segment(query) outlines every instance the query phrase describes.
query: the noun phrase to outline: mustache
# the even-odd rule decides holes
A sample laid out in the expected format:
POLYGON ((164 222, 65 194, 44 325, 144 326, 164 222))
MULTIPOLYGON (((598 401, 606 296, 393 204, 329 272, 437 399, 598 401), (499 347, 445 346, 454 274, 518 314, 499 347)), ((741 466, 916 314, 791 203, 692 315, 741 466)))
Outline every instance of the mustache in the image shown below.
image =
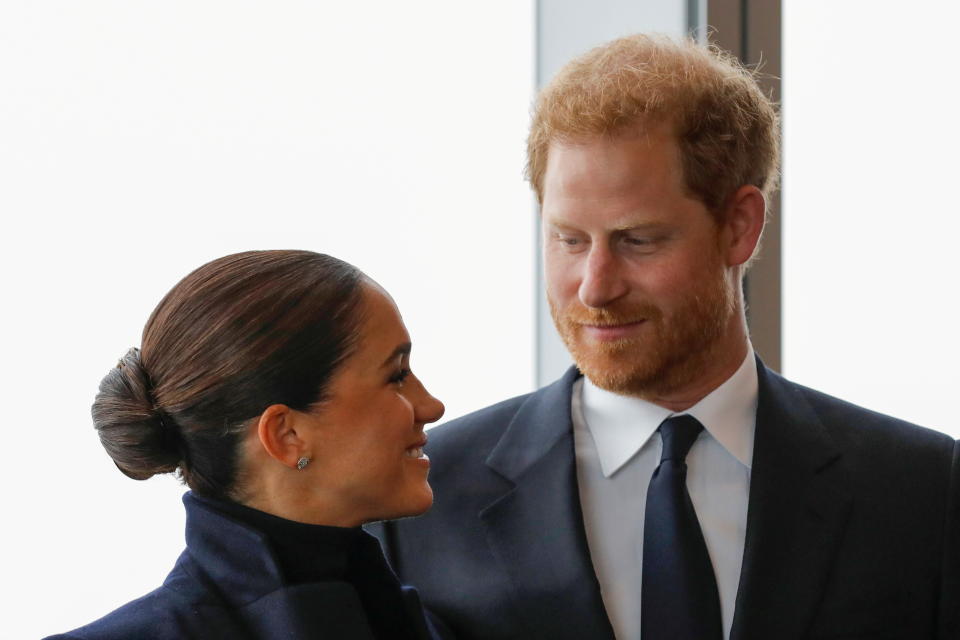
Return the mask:
POLYGON ((647 320, 658 320, 662 315, 661 310, 652 304, 642 303, 619 304, 610 307, 590 308, 574 303, 564 310, 562 317, 566 323, 578 325, 611 326, 627 324, 647 320))

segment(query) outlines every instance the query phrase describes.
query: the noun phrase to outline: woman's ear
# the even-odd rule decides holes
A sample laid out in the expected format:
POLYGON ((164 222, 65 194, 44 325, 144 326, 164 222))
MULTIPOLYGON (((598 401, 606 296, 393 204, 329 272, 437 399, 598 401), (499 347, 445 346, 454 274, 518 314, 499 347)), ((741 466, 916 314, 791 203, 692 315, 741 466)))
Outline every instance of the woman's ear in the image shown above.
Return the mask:
POLYGON ((273 458, 289 468, 297 469, 298 461, 304 458, 308 459, 312 456, 308 450, 308 444, 297 430, 300 426, 299 421, 301 414, 282 404, 276 404, 268 407, 261 415, 258 422, 257 431, 259 440, 265 451, 273 458))

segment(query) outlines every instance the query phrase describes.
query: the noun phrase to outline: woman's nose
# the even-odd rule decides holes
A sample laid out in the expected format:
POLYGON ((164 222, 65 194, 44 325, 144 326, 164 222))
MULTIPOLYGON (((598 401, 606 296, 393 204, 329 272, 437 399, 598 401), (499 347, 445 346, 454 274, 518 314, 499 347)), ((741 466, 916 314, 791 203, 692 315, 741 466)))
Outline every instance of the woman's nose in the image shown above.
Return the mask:
POLYGON ((431 423, 435 422, 441 418, 445 411, 445 406, 441 401, 430 394, 424 387, 423 390, 423 396, 417 404, 416 408, 417 422, 425 423, 431 423))

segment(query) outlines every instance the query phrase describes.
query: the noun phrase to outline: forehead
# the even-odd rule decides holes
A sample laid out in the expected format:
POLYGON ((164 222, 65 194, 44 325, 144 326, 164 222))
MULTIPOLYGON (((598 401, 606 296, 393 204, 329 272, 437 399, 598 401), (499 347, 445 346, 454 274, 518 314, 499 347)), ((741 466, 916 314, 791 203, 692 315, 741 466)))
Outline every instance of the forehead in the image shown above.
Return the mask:
POLYGON ((386 291, 371 281, 363 285, 363 319, 356 356, 357 358, 379 365, 398 345, 411 341, 396 304, 386 291))
POLYGON ((595 211, 597 207, 622 208, 624 212, 671 200, 686 199, 678 146, 674 135, 664 126, 641 132, 614 136, 598 136, 576 141, 554 141, 549 148, 544 181, 543 213, 545 218, 573 213, 586 207, 595 211))

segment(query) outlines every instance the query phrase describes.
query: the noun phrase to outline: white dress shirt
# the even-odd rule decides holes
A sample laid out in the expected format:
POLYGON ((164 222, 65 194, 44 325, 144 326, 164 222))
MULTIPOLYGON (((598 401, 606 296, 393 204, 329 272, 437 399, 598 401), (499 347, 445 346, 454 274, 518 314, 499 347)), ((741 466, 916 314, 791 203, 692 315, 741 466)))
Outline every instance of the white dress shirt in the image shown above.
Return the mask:
POLYGON ((717 581, 725 640, 729 638, 743 557, 758 391, 757 373, 752 347, 748 347, 747 356, 737 371, 720 386, 695 405, 679 414, 648 402, 602 390, 583 377, 575 383, 572 395, 572 413, 579 492, 592 562, 601 587, 603 602, 618 640, 639 640, 644 517, 649 481, 660 460, 662 445, 657 429, 663 420, 673 415, 690 414, 705 426, 687 456, 687 487, 703 533, 717 581))

